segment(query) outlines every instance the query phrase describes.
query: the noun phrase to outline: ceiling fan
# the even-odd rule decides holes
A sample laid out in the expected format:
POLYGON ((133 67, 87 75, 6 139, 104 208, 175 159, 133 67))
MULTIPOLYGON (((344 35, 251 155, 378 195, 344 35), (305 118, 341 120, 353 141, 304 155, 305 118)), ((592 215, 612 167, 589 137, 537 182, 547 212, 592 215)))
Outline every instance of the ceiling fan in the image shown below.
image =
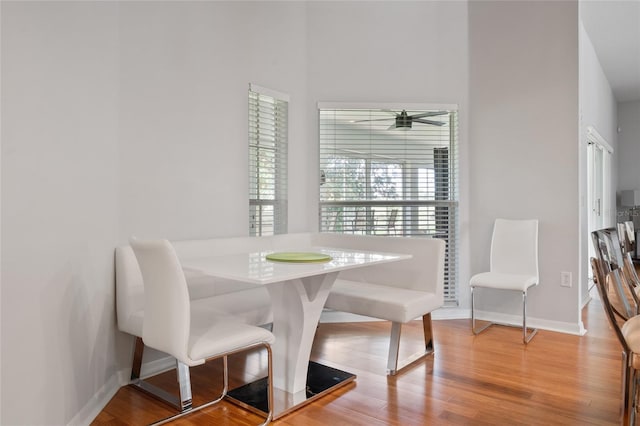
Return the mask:
POLYGON ((387 130, 398 129, 405 129, 403 130, 411 129, 414 122, 438 126, 442 126, 446 124, 445 122, 430 120, 424 118, 448 114, 448 111, 433 111, 409 115, 406 110, 403 110, 399 113, 389 110, 383 110, 395 115, 395 117, 384 118, 380 119, 362 120, 353 121, 356 122, 384 121, 395 120, 395 122, 387 130))

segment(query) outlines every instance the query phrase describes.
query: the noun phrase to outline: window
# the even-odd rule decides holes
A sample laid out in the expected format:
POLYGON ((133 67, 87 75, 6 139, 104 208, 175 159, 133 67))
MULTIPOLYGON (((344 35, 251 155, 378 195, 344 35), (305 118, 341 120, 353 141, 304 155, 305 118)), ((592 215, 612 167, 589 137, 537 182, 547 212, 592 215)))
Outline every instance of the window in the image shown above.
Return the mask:
POLYGON ((321 232, 332 232, 377 235, 418 236, 444 239, 447 244, 445 271, 445 299, 448 304, 457 303, 456 288, 457 258, 457 107, 452 105, 432 107, 404 105, 404 108, 355 108, 332 104, 320 104, 320 178, 319 227, 321 232))
POLYGON ((288 112, 288 96, 251 84, 249 91, 249 217, 250 236, 257 236, 287 233, 287 156, 288 112))

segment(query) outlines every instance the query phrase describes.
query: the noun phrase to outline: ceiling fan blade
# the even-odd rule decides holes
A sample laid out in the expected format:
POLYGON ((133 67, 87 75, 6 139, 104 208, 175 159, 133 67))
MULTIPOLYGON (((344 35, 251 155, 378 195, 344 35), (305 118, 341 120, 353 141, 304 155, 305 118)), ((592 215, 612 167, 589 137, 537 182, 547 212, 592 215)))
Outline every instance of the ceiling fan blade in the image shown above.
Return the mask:
POLYGON ((411 120, 414 122, 418 122, 420 123, 433 125, 438 126, 442 126, 446 124, 447 123, 443 122, 428 120, 417 118, 418 119, 414 118, 411 120))
POLYGON ((356 123, 366 122, 379 121, 384 121, 395 120, 395 118, 394 117, 391 117, 387 118, 378 119, 360 120, 353 120, 349 122, 356 123))
POLYGON ((409 116, 414 119, 417 118, 422 118, 427 117, 438 116, 448 114, 448 112, 446 111, 430 111, 432 112, 427 112, 413 115, 409 116))
POLYGON ((396 125, 394 124, 393 124, 386 129, 388 130, 392 130, 396 129, 396 125))

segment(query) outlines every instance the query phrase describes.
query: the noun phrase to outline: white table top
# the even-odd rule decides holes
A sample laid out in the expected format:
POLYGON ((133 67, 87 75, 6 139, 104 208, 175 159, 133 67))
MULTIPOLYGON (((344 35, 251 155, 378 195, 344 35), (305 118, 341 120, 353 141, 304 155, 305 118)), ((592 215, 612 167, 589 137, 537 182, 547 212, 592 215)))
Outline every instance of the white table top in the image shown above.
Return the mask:
POLYGON ((223 278, 257 284, 267 284, 349 269, 366 265, 383 263, 412 258, 411 255, 405 254, 373 252, 323 247, 306 247, 277 251, 296 252, 310 252, 327 254, 331 256, 332 260, 327 262, 295 263, 270 261, 266 259, 266 255, 276 251, 262 251, 257 252, 181 259, 183 269, 190 271, 223 278))

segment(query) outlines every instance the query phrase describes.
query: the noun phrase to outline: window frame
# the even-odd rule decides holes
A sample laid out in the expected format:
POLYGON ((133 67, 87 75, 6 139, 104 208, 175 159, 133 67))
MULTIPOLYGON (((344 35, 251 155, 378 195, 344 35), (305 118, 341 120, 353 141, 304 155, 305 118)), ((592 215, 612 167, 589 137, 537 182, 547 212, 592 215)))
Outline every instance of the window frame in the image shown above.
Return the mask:
POLYGON ((289 95, 250 83, 248 94, 248 132, 249 182, 249 236, 261 236, 283 234, 288 232, 288 113, 289 95))
MULTIPOLYGON (((371 185, 372 163, 377 163, 378 159, 360 157, 366 163, 364 167, 366 175, 366 199, 350 200, 347 195, 345 199, 323 200, 321 188, 318 195, 319 208, 318 213, 318 224, 320 232, 359 233, 377 235, 407 235, 415 236, 419 233, 426 233, 436 237, 444 238, 447 243, 447 252, 445 262, 445 303, 450 306, 456 306, 459 301, 457 292, 458 288, 459 215, 458 184, 459 172, 458 161, 459 139, 459 107, 455 104, 428 104, 350 103, 318 102, 319 139, 318 148, 319 167, 324 178, 320 185, 329 182, 329 169, 324 170, 323 145, 323 120, 322 113, 334 110, 338 115, 340 110, 372 110, 376 112, 387 110, 400 111, 445 110, 450 112, 450 124, 448 144, 439 147, 434 143, 434 151, 431 158, 404 158, 404 165, 401 158, 378 161, 400 164, 402 185, 400 196, 395 199, 373 199, 371 185), (376 208, 383 210, 382 220, 389 215, 390 210, 397 210, 397 223, 387 227, 380 223, 369 211, 376 208), (430 197, 426 199, 420 192, 418 174, 422 168, 428 176, 431 169, 434 182, 429 183, 425 180, 430 197), (438 161, 446 161, 444 182, 446 182, 445 190, 436 188, 435 177, 438 161), (366 211, 366 231, 362 231, 356 225, 357 219, 351 209, 362 209, 366 211), (336 214, 329 214, 327 208, 333 208, 336 214), (439 153, 435 152, 435 148, 447 148, 439 153), (427 222, 422 230, 421 221, 427 222), (424 208, 428 209, 432 214, 426 214, 424 208), (349 219, 353 222, 353 226, 348 226, 349 219)), ((341 141, 335 141, 336 146, 340 146, 341 141)), ((354 154, 353 160, 360 158, 354 154)))

